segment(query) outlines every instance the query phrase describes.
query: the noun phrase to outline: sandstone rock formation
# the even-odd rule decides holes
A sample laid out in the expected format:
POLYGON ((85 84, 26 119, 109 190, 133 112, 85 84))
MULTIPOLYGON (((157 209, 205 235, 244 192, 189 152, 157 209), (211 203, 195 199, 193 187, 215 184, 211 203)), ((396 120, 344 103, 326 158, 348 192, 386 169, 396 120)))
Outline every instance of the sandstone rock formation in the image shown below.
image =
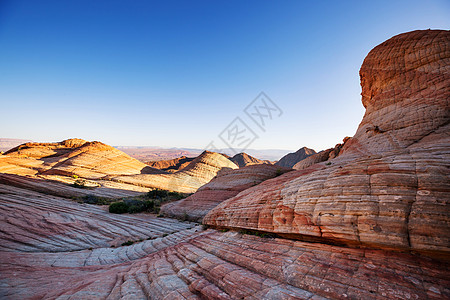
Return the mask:
POLYGON ((176 202, 169 203, 162 207, 161 213, 167 216, 179 218, 185 218, 196 221, 200 220, 213 208, 223 201, 232 197, 244 190, 255 186, 268 179, 277 177, 291 169, 265 164, 259 164, 235 169, 226 169, 221 171, 208 183, 199 188, 194 194, 186 198, 176 202))
MULTIPOLYGON (((0 299, 354 299, 450 299, 449 224, 450 112, 449 108, 450 90, 450 32, 433 30, 412 32, 395 36, 370 52, 361 69, 363 96, 366 114, 354 137, 321 156, 324 161, 291 171, 251 187, 250 177, 261 179, 277 166, 263 165, 248 166, 240 169, 221 154, 206 152, 181 171, 171 174, 120 176, 124 178, 186 176, 196 175, 206 181, 215 171, 218 176, 192 196, 209 191, 214 198, 226 191, 241 192, 220 204, 205 216, 204 223, 219 227, 222 232, 215 229, 204 230, 196 224, 144 214, 114 216, 101 207, 77 203, 60 197, 70 197, 73 190, 64 184, 9 174, 0 174, 0 299), (261 237, 261 231, 276 233, 276 237, 261 237), (240 230, 226 232, 228 228, 240 230)), ((23 157, 15 157, 22 168, 34 171, 49 170, 43 155, 29 164, 23 157)), ((101 187, 93 191, 117 197, 130 192, 101 187)), ((38 175, 47 179, 58 175, 38 175)), ((123 183, 107 181, 121 187, 123 183)))
POLYGON ((196 158, 194 157, 190 157, 182 156, 180 157, 168 160, 152 161, 146 162, 146 164, 153 168, 159 169, 165 171, 173 173, 182 169, 189 165, 190 162, 196 158))
POLYGON ((261 160, 251 156, 245 153, 240 153, 235 155, 229 159, 241 168, 242 167, 243 167, 251 165, 260 164, 271 164, 271 162, 266 160, 261 160))
POLYGON ((335 147, 321 151, 318 153, 311 155, 295 164, 292 168, 297 170, 301 170, 306 168, 314 164, 330 160, 338 156, 342 148, 346 142, 351 138, 348 137, 343 138, 343 143, 335 145, 335 147))
POLYGON ((234 228, 244 228, 277 233, 285 236, 364 247, 381 248, 417 252, 439 258, 450 259, 450 188, 449 184, 450 150, 450 35, 449 31, 429 30, 400 34, 374 48, 365 59, 360 72, 363 104, 366 108, 366 113, 354 137, 346 141, 337 158, 263 182, 256 189, 243 191, 235 197, 220 204, 204 218, 204 223, 216 226, 234 228))
POLYGON ((312 155, 316 153, 314 150, 306 147, 303 147, 294 153, 290 153, 281 158, 280 160, 275 163, 275 165, 284 167, 291 168, 297 163, 312 155))
POLYGON ((6 152, 0 159, 0 172, 25 175, 47 174, 71 176, 76 175, 85 178, 94 179, 98 179, 107 175, 122 174, 161 173, 161 171, 150 167, 130 157, 124 153, 112 147, 100 142, 89 142, 79 139, 71 139, 56 143, 28 143, 21 145, 6 152))
POLYGON ((142 186, 150 188, 157 188, 184 193, 193 193, 200 187, 207 183, 221 170, 225 168, 232 169, 237 169, 238 167, 226 157, 221 154, 207 151, 205 151, 192 161, 183 169, 172 174, 160 174, 121 176, 110 177, 110 180, 125 183, 142 186))

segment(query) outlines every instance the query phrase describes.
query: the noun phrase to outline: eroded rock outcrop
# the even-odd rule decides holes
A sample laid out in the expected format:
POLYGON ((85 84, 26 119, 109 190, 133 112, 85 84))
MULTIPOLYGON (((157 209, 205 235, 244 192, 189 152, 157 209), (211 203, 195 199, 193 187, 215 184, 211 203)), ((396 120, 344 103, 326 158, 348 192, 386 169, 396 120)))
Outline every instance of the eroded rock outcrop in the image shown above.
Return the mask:
POLYGON ((193 193, 200 187, 207 183, 222 169, 237 169, 238 167, 226 157, 218 153, 205 151, 192 161, 186 167, 179 171, 171 174, 160 174, 121 176, 111 177, 110 180, 152 188, 157 188, 184 193, 193 193))
POLYGON ((199 188, 193 195, 179 201, 167 204, 161 208, 161 212, 165 215, 178 218, 185 218, 196 221, 200 220, 213 208, 225 200, 233 197, 243 190, 256 186, 265 180, 279 176, 284 173, 290 171, 289 169, 272 165, 264 164, 259 164, 235 169, 226 169, 221 171, 208 183, 199 188))
POLYGON ((271 164, 271 162, 266 160, 261 160, 251 156, 245 153, 238 153, 229 159, 241 168, 246 166, 258 164, 271 164))
POLYGON ((450 228, 450 187, 449 183, 450 153, 450 35, 449 31, 428 30, 400 34, 374 48, 365 59, 360 71, 363 104, 366 108, 366 113, 355 135, 344 144, 337 158, 263 182, 253 191, 246 190, 219 205, 204 218, 204 223, 221 227, 244 228, 272 232, 296 238, 315 238, 320 241, 338 242, 351 245, 385 248, 418 252, 449 260, 450 228))
POLYGON ((284 167, 291 168, 297 163, 303 160, 312 155, 316 154, 316 152, 312 149, 306 147, 302 147, 297 151, 293 153, 290 153, 281 158, 280 160, 275 163, 275 165, 284 167))

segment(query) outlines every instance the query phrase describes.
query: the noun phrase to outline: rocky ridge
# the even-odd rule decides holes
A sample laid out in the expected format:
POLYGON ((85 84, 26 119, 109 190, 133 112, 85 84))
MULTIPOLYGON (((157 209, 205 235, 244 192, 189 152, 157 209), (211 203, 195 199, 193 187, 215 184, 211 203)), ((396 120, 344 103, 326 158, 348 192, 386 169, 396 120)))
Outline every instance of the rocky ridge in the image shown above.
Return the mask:
POLYGON ((449 193, 450 141, 449 131, 450 109, 450 33, 446 31, 415 31, 396 36, 376 47, 368 54, 361 68, 362 103, 366 108, 365 115, 354 137, 347 140, 337 157, 326 163, 316 164, 302 170, 292 172, 264 182, 251 192, 247 190, 220 204, 203 219, 206 224, 222 227, 243 228, 271 232, 295 238, 340 243, 350 246, 379 248, 420 253, 442 259, 449 259, 450 229, 449 193))
POLYGON ((312 155, 316 154, 316 152, 312 149, 305 147, 303 147, 294 153, 290 153, 281 158, 280 160, 275 163, 275 165, 284 167, 291 168, 297 163, 303 160, 312 155))

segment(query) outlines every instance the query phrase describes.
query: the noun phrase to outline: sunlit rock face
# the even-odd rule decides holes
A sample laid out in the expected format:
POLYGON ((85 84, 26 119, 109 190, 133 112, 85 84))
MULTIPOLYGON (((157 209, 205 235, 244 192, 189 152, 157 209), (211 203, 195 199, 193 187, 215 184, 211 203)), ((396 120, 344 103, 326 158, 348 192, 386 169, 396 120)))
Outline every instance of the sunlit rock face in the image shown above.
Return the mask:
POLYGON ((0 157, 0 172, 22 175, 58 175, 69 176, 76 175, 84 178, 93 179, 98 179, 107 175, 122 174, 161 173, 161 171, 154 169, 118 150, 108 145, 96 141, 90 142, 80 139, 71 139, 56 143, 27 143, 10 150, 0 157))
POLYGON ((152 188, 157 188, 184 193, 194 193, 199 188, 210 181, 221 170, 239 168, 234 163, 224 156, 218 153, 205 151, 192 161, 185 167, 181 170, 170 174, 146 174, 126 176, 114 176, 110 178, 111 180, 124 183, 152 188))
POLYGON ((270 161, 265 160, 261 160, 252 156, 251 156, 246 153, 239 153, 230 158, 231 162, 232 161, 238 166, 241 168, 242 167, 258 164, 270 164, 270 161))
POLYGON ((450 231, 450 186, 449 182, 450 152, 450 35, 449 31, 428 30, 405 33, 394 37, 376 47, 368 54, 361 68, 362 101, 367 111, 354 137, 346 140, 336 158, 292 172, 260 184, 256 190, 247 190, 224 202, 210 212, 203 220, 207 224, 224 227, 245 228, 273 232, 299 238, 310 237, 320 240, 356 245, 415 251, 438 257, 449 257, 450 231))
POLYGON ((240 192, 255 186, 268 179, 273 178, 289 171, 289 169, 267 164, 259 164, 255 165, 251 165, 237 169, 225 169, 221 171, 208 183, 199 188, 197 192, 190 196, 177 202, 169 203, 162 207, 161 212, 165 215, 178 218, 185 218, 196 221, 200 220, 213 208, 225 200, 235 196, 240 192))

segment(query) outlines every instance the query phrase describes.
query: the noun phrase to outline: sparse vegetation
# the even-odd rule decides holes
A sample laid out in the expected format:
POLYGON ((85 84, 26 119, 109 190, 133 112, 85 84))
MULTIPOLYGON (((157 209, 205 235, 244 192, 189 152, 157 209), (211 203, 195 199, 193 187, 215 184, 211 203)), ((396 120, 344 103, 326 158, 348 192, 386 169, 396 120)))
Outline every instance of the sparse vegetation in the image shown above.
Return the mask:
POLYGON ((135 197, 131 197, 123 199, 122 201, 111 203, 109 209, 110 213, 130 213, 130 214, 142 212, 147 212, 152 213, 159 214, 161 205, 165 203, 181 199, 185 197, 185 195, 181 193, 168 191, 159 189, 155 189, 148 192, 147 194, 135 197))
POLYGON ((77 188, 88 188, 86 184, 86 180, 82 179, 77 179, 72 185, 77 188))
POLYGON ((276 170, 275 177, 277 177, 283 174, 283 171, 279 168, 276 170))
POLYGON ((121 246, 129 246, 135 243, 134 242, 134 241, 129 240, 129 241, 122 243, 121 246))
POLYGON ((72 176, 73 179, 78 179, 79 178, 78 175, 74 174, 72 176))
POLYGON ((240 232, 238 233, 243 234, 252 235, 264 238, 275 238, 276 236, 275 234, 262 232, 258 231, 249 230, 245 229, 242 229, 238 231, 240 232))
POLYGON ((110 204, 109 208, 109 212, 112 213, 120 214, 128 212, 128 205, 123 202, 115 202, 111 204, 110 204))
POLYGON ((101 197, 91 194, 90 194, 82 197, 81 197, 80 201, 83 203, 99 205, 108 205, 117 200, 110 198, 101 197))

